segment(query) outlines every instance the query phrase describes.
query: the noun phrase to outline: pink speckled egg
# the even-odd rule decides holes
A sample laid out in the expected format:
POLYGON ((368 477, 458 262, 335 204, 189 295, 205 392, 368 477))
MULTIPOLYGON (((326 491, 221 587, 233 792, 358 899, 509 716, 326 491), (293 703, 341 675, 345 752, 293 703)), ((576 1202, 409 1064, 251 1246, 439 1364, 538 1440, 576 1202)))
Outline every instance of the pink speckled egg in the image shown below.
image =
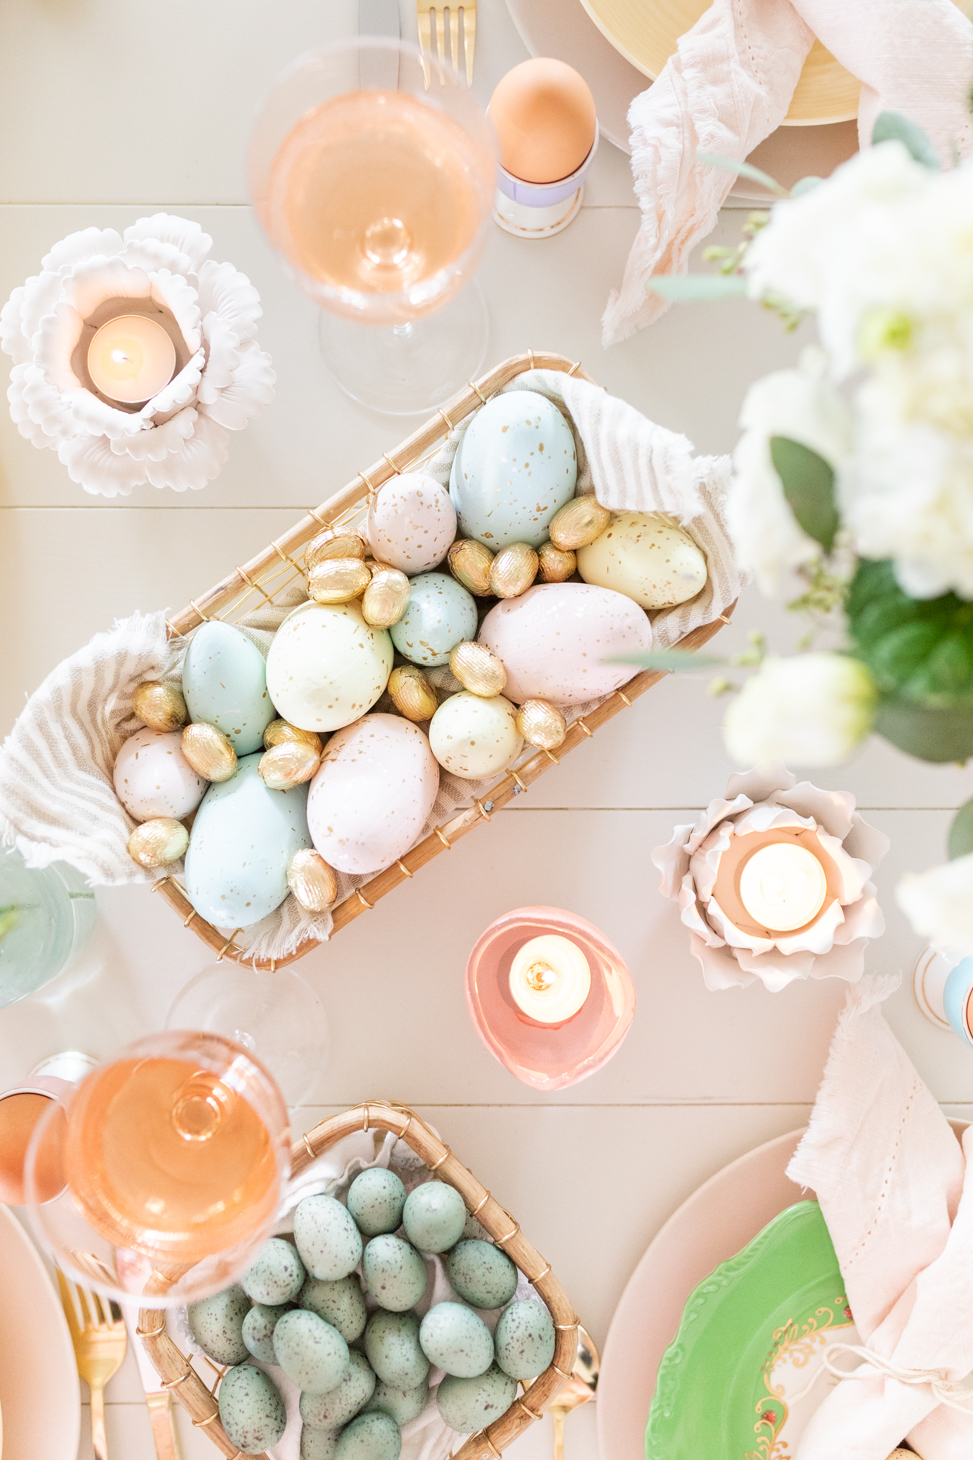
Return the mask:
POLYGON ((431 477, 419 472, 399 474, 381 487, 369 511, 366 526, 366 535, 374 557, 412 576, 437 566, 443 561, 456 535, 456 512, 448 492, 431 477))
POLYGON ((159 732, 145 727, 139 730, 122 745, 115 762, 113 777, 115 792, 124 807, 139 822, 160 817, 180 820, 196 810, 209 783, 193 771, 183 755, 181 747, 181 731, 159 732))

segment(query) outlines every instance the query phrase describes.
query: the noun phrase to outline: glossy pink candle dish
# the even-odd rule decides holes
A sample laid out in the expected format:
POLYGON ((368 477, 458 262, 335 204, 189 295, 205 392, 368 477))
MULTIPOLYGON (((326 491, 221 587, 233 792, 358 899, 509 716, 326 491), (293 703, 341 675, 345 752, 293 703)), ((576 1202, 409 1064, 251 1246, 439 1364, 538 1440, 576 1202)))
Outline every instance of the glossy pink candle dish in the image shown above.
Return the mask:
POLYGON ((522 1082, 541 1091, 568 1087, 598 1070, 621 1044, 635 1015, 635 992, 631 977, 617 950, 598 929, 584 919, 562 909, 547 907, 525 907, 511 911, 492 923, 479 938, 468 960, 466 986, 468 1007, 477 1032, 493 1055, 522 1082), (591 976, 590 991, 578 1011, 563 1022, 545 1025, 527 1016, 517 1005, 510 988, 511 967, 517 954, 527 941, 553 933, 567 939, 580 948, 587 960, 591 976))

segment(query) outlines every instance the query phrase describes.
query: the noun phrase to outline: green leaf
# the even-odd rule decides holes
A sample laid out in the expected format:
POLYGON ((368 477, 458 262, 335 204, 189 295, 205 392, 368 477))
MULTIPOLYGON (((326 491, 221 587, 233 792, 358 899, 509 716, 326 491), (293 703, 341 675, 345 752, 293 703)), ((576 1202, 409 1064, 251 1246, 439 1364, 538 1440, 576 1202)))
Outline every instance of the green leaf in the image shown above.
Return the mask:
POLYGON ((949 829, 947 849, 950 860, 970 854, 973 850, 973 799, 958 809, 949 829))
POLYGON ((840 522, 834 498, 834 470, 822 457, 802 444, 782 436, 772 436, 770 444, 772 462, 781 480, 785 496, 801 528, 824 549, 825 553, 831 552, 840 522))
POLYGON ((868 663, 882 692, 893 692, 911 680, 921 669, 940 641, 936 626, 910 617, 908 621, 899 623, 878 635, 868 663))
POLYGON ((964 707, 944 708, 927 706, 900 696, 888 696, 879 703, 874 726, 875 731, 899 748, 923 760, 936 763, 964 762, 973 755, 973 701, 964 707))
POLYGON ((875 145, 886 140, 900 140, 915 160, 931 170, 941 170, 941 161, 929 138, 917 124, 903 114, 893 111, 883 111, 877 118, 873 127, 872 144, 875 145))
POLYGON ((898 585, 891 562, 862 560, 858 565, 846 602, 852 650, 869 665, 883 694, 900 697, 930 709, 955 710, 966 715, 973 707, 973 603, 950 593, 932 599, 914 600, 898 585))
POLYGON ((748 178, 761 184, 779 197, 786 198, 790 196, 789 191, 766 173, 749 163, 726 158, 703 151, 696 151, 696 161, 720 169, 726 170, 748 178))
POLYGON ((702 274, 698 275, 661 275, 650 278, 645 285, 647 291, 657 293, 675 302, 711 301, 742 296, 746 294, 746 279, 741 275, 702 274))
POLYGON ((648 651, 637 654, 608 659, 606 663, 630 664, 637 665, 644 669, 678 672, 689 672, 727 663, 723 658, 681 650, 668 650, 648 651))
POLYGON ((812 191, 825 180, 817 176, 810 175, 799 180, 793 187, 790 194, 791 198, 797 198, 806 194, 812 191))

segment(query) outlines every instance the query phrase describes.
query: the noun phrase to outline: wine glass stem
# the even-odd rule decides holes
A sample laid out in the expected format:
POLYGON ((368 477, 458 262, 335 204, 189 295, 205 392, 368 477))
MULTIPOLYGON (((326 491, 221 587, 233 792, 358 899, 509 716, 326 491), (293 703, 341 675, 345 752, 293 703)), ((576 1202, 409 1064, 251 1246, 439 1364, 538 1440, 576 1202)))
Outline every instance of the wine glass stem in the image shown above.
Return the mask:
POLYGON ((407 339, 412 337, 414 333, 414 325, 411 321, 401 324, 392 326, 392 331, 395 336, 399 338, 407 339))
POLYGON ((564 1431, 565 1415, 563 1411, 553 1410, 552 1415, 554 1430, 554 1460, 564 1460, 564 1431))

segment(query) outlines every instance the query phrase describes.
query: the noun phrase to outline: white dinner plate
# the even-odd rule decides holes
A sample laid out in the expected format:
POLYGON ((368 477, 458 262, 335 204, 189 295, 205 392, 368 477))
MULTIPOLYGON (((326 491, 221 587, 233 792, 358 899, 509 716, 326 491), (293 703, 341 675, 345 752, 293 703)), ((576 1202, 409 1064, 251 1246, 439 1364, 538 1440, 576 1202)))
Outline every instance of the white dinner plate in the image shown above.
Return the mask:
POLYGON ((75 1460, 80 1434, 80 1397, 79 1382, 69 1331, 53 1284, 39 1254, 19 1222, 5 1206, 0 1206, 0 1408, 3 1418, 3 1454, 6 1460, 75 1460))

